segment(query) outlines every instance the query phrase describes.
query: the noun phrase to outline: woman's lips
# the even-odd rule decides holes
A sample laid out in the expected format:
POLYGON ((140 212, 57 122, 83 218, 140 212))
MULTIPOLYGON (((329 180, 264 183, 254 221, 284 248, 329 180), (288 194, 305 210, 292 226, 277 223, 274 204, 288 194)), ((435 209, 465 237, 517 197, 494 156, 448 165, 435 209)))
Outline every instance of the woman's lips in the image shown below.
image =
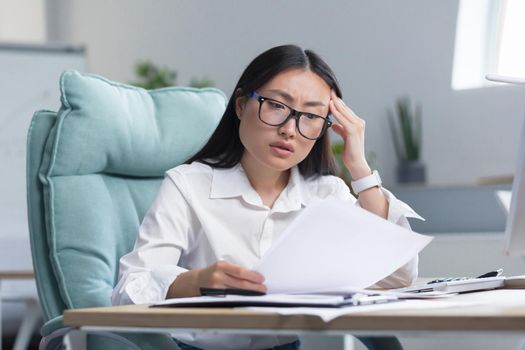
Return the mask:
POLYGON ((292 144, 287 142, 281 141, 273 142, 273 143, 269 145, 272 147, 276 147, 287 150, 291 152, 295 151, 294 150, 294 148, 292 144))
POLYGON ((271 144, 270 147, 273 153, 281 157, 289 157, 293 152, 293 148, 289 148, 285 146, 276 144, 271 144))

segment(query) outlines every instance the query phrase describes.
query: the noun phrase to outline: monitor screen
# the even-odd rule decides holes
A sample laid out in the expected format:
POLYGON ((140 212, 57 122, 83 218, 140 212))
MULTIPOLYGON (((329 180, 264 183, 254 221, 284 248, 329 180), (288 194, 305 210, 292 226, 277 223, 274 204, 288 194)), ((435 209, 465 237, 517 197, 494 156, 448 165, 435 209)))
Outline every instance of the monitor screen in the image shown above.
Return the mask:
POLYGON ((510 201, 510 206, 506 225, 504 253, 508 255, 525 255, 525 123, 524 121, 522 128, 519 145, 518 155, 512 188, 512 193, 510 201))
MULTIPOLYGON (((517 159, 512 188, 512 193, 509 206, 505 233, 504 250, 505 255, 525 255, 525 120, 524 120, 521 132, 517 159)), ((498 82, 517 84, 525 84, 525 77, 515 77, 496 75, 491 74, 486 76, 487 80, 498 82)), ((508 202, 508 198, 501 198, 506 196, 501 192, 499 195, 503 203, 508 202)))

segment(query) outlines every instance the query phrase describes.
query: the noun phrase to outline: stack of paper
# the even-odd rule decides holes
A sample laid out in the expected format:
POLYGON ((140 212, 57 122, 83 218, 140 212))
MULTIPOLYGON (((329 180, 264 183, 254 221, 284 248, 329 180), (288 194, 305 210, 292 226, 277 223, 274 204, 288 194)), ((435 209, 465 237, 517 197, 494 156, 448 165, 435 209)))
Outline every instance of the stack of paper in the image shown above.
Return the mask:
MULTIPOLYGON (((364 289, 389 275, 412 259, 430 242, 433 238, 418 234, 387 221, 363 209, 336 199, 314 201, 303 211, 274 244, 254 269, 265 276, 265 284, 268 290, 268 295, 258 296, 228 295, 172 299, 157 304, 154 306, 275 306, 284 307, 289 306, 328 307, 351 306, 390 302, 409 296, 409 294, 372 291, 364 289)), ((432 298, 440 295, 426 295, 425 298, 432 298)))
POLYGON ((254 269, 265 276, 265 283, 269 293, 307 293, 319 290, 337 289, 350 286, 356 290, 366 288, 386 277, 415 257, 433 238, 421 235, 387 221, 363 209, 340 200, 332 198, 311 203, 285 231, 269 250, 254 269))

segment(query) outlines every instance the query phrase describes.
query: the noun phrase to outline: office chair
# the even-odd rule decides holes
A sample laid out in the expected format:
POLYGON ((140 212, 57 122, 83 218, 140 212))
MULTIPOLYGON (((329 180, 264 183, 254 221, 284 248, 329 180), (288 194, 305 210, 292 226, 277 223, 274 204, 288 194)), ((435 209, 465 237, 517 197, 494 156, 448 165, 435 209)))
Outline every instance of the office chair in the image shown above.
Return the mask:
MULTIPOLYGON (((81 74, 75 71, 65 71, 60 78, 61 106, 58 112, 36 111, 29 128, 27 156, 27 185, 28 217, 34 270, 45 323, 41 330, 42 336, 41 349, 55 349, 60 347, 64 330, 62 313, 64 309, 111 305, 110 297, 118 276, 119 257, 132 250, 139 226, 159 187, 165 171, 182 163, 203 146, 215 128, 225 108, 226 98, 222 92, 214 88, 199 89, 176 87, 148 91, 143 89, 116 83, 94 75, 81 74)), ((122 334, 141 349, 178 349, 172 337, 162 334, 122 334)), ((119 349, 128 348, 108 337, 88 335, 88 349, 119 349)))

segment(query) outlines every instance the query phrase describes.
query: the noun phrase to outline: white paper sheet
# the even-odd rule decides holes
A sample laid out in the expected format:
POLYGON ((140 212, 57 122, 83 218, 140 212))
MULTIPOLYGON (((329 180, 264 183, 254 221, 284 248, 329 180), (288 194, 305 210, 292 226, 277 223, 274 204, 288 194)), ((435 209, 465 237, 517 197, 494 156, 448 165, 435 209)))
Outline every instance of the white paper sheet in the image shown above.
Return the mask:
MULTIPOLYGON (((457 295, 457 293, 445 292, 438 291, 419 293, 415 293, 401 292, 397 290, 393 289, 389 289, 385 290, 381 289, 362 289, 358 290, 351 287, 341 287, 339 288, 335 288, 324 290, 317 290, 312 292, 312 294, 328 295, 341 296, 349 296, 355 294, 378 295, 390 295, 395 296, 399 299, 431 299, 446 298, 457 295)), ((515 284, 519 283, 517 278, 515 284)))
POLYGON ((287 229, 268 251, 253 269, 265 275, 265 283, 269 293, 306 293, 321 289, 325 290, 350 286, 356 289, 363 289, 386 277, 412 259, 430 242, 433 238, 418 234, 387 221, 363 209, 340 200, 332 199, 313 201, 287 229))
POLYGON ((265 307, 251 307, 241 308, 261 312, 267 312, 276 313, 282 315, 292 315, 296 314, 313 315, 320 317, 325 322, 329 322, 341 316, 346 315, 370 311, 395 310, 409 310, 414 309, 421 310, 428 309, 451 308, 455 308, 479 305, 482 303, 475 301, 455 301, 449 299, 445 300, 401 300, 397 302, 393 302, 382 304, 356 306, 352 306, 339 308, 322 308, 300 307, 295 308, 265 307))

